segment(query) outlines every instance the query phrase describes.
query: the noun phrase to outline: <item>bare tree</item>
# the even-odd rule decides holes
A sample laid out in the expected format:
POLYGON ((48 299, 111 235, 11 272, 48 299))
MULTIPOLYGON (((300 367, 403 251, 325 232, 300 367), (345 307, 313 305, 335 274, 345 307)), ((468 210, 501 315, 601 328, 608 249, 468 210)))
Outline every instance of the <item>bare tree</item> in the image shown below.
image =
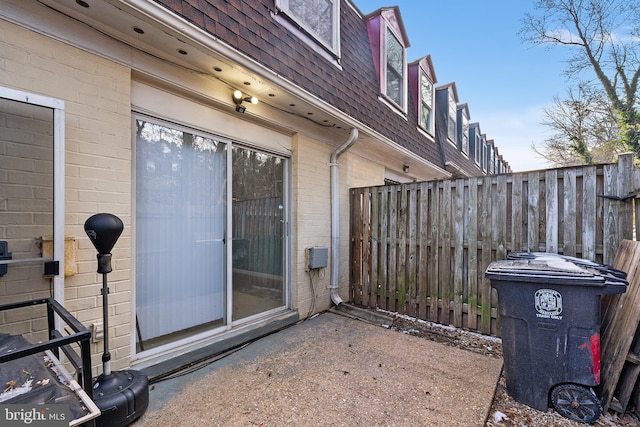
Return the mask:
POLYGON ((590 70, 595 76, 595 82, 599 82, 615 113, 619 131, 620 140, 626 148, 634 152, 635 157, 640 158, 640 113, 638 109, 638 84, 640 77, 640 0, 539 0, 535 5, 536 14, 526 14, 522 22, 522 28, 520 33, 524 40, 538 45, 563 46, 573 50, 568 67, 565 71, 568 77, 576 77, 590 70))
POLYGON ((555 132, 540 146, 532 146, 533 150, 552 164, 558 167, 609 162, 615 161, 615 157, 621 150, 618 136, 619 130, 616 120, 616 116, 607 98, 602 92, 585 85, 579 85, 576 90, 568 89, 568 99, 554 98, 554 105, 544 109, 546 119, 543 123, 555 132))

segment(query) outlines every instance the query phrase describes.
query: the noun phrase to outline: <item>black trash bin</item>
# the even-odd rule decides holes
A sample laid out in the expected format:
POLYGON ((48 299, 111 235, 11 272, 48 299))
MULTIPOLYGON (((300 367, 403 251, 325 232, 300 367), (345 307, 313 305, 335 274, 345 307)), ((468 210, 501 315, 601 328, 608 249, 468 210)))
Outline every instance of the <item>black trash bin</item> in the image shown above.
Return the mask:
POLYGON ((573 258, 544 253, 524 254, 513 254, 512 259, 492 262, 484 273, 498 293, 498 306, 500 318, 504 361, 504 370, 507 392, 517 401, 546 412, 550 404, 563 416, 579 421, 590 423, 598 419, 602 411, 600 401, 591 388, 600 384, 600 295, 626 292, 627 283, 624 273, 607 266, 573 258))

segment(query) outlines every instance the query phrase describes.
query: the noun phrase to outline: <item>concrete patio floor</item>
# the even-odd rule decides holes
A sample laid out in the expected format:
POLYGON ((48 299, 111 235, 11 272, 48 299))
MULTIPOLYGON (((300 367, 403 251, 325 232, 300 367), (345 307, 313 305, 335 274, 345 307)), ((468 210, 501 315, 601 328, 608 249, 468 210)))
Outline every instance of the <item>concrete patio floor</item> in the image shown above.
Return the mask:
POLYGON ((488 415, 502 367, 502 359, 483 355, 413 336, 331 312, 327 312, 262 338, 196 371, 150 385, 150 405, 146 413, 134 426, 330 426, 483 426, 488 415))

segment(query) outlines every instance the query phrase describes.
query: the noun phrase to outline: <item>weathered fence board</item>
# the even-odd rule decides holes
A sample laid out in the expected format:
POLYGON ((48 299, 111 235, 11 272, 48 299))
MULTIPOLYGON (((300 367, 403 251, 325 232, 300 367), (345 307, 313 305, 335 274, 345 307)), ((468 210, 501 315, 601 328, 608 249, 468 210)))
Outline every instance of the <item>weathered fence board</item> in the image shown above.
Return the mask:
POLYGON ((465 281, 463 276, 467 270, 464 265, 464 231, 466 227, 464 214, 465 214, 464 204, 465 193, 464 179, 455 181, 455 189, 453 219, 453 235, 452 243, 454 248, 452 265, 453 273, 453 294, 451 298, 453 301, 453 324, 462 324, 463 310, 462 312, 464 296, 463 291, 465 281))
POLYGON ((468 213, 469 215, 467 233, 468 249, 468 269, 469 291, 467 299, 468 315, 468 324, 470 329, 477 329, 478 320, 479 284, 483 281, 479 274, 478 267, 479 263, 478 256, 478 240, 476 237, 478 234, 478 181, 476 177, 469 180, 469 204, 468 213))
POLYGON ((622 155, 616 164, 576 167, 474 178, 426 182, 355 189, 351 193, 351 267, 356 270, 351 272, 351 298, 357 304, 393 311, 436 322, 480 331, 486 334, 499 334, 499 320, 496 313, 497 295, 483 273, 490 262, 505 258, 510 251, 539 251, 556 252, 612 265, 619 243, 624 239, 634 239, 634 215, 635 193, 634 178, 639 175, 634 167, 632 155, 622 155))
MULTIPOLYGON (((480 219, 480 231, 479 240, 481 240, 481 263, 480 268, 482 273, 484 271, 483 266, 487 265, 491 262, 492 256, 492 232, 491 223, 492 211, 491 188, 491 177, 485 177, 482 183, 482 197, 480 219)), ((486 280, 482 275, 480 293, 481 297, 480 302, 480 331, 487 334, 491 334, 491 289, 486 280)))
POLYGON ((629 283, 628 290, 624 294, 607 295, 603 299, 601 335, 602 333, 601 374, 602 380, 600 391, 603 407, 605 411, 612 405, 617 412, 624 413, 633 387, 636 382, 639 364, 638 354, 634 352, 629 352, 640 321, 640 312, 638 308, 640 301, 640 242, 623 239, 612 266, 626 272, 629 283), (625 365, 636 375, 624 375, 621 383, 618 383, 625 365), (617 390, 617 402, 613 402, 614 394, 617 390))
POLYGON ((597 191, 596 166, 583 168, 582 205, 581 203, 582 211, 582 257, 589 259, 595 259, 596 249, 597 234, 595 229, 590 226, 598 222, 597 210, 597 191))

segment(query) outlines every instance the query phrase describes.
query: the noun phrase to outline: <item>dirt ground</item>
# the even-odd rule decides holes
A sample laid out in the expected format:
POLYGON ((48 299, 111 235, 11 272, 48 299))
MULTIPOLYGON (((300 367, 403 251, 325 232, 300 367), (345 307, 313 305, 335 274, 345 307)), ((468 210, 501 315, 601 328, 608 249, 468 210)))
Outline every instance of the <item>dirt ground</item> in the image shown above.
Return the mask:
MULTIPOLYGON (((420 419, 420 425, 507 427, 576 427, 584 425, 561 416, 552 409, 542 412, 514 401, 505 391, 505 379, 499 374, 502 363, 502 347, 499 339, 467 331, 421 321, 385 312, 391 322, 382 326, 367 325, 368 343, 356 338, 362 336, 358 330, 348 331, 347 320, 335 315, 338 325, 322 332, 318 327, 309 328, 303 335, 285 335, 284 343, 271 342, 269 338, 250 345, 260 356, 254 359, 226 357, 222 366, 197 370, 181 384, 173 384, 169 387, 198 390, 194 393, 177 394, 158 407, 150 409, 134 426, 181 426, 210 425, 267 427, 284 425, 413 426, 420 419), (422 339, 452 347, 452 353, 442 351, 441 347, 420 346, 422 339), (478 378, 476 383, 469 382, 470 377, 487 375, 491 369, 495 371, 489 382, 478 378), (399 347, 404 350, 403 358, 393 359, 399 347), (433 366, 441 366, 442 370, 426 376, 425 372, 433 371, 433 366), (453 366, 451 359, 464 360, 464 364, 453 366), (278 354, 275 349, 283 344, 287 351, 278 354), (464 356, 465 352, 477 353, 475 356, 464 356), (389 331, 402 332, 397 336, 389 331)), ((594 425, 598 427, 622 426, 640 427, 640 422, 633 411, 621 418, 611 414, 603 415, 594 425)), ((152 385, 152 399, 163 385, 152 385)), ((309 323, 322 321, 311 319, 309 323)))
POLYGON ((491 403, 502 366, 501 358, 488 357, 453 346, 447 346, 387 327, 375 325, 334 313, 323 313, 315 317, 255 341, 244 348, 202 369, 183 377, 152 384, 150 391, 150 409, 134 426, 244 426, 276 427, 283 426, 427 426, 460 427, 483 426, 491 403))
MULTIPOLYGON (((497 385, 495 394, 485 427, 548 427, 573 426, 577 427, 586 425, 566 418, 551 409, 546 412, 542 412, 515 401, 506 393, 505 380, 502 375, 497 385)), ((495 339, 474 333, 440 325, 435 325, 396 315, 392 327, 397 330, 416 336, 465 349, 492 357, 502 357, 502 347, 500 341, 495 339)), ((640 421, 632 410, 622 418, 612 414, 604 415, 593 425, 598 427, 613 426, 640 427, 640 421)))

